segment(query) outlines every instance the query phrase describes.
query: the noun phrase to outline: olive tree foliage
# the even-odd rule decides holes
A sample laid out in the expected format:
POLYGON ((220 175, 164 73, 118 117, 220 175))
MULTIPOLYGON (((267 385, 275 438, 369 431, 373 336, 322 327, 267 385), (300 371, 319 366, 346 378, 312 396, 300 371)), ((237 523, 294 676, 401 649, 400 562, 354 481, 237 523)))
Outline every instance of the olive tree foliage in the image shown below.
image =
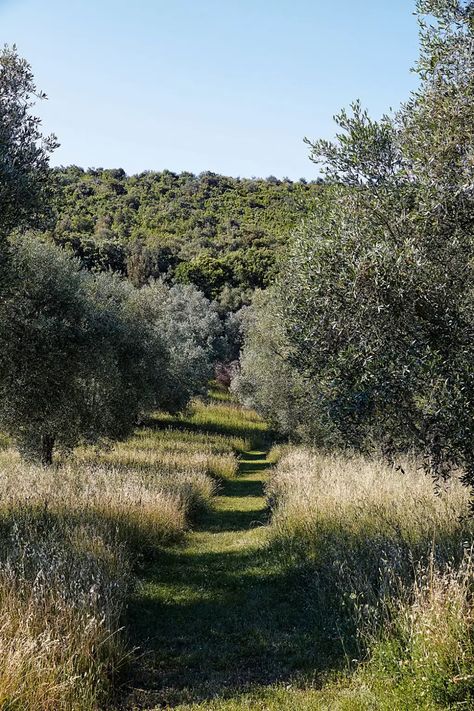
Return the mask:
POLYGON ((290 357, 291 349, 280 315, 281 306, 278 294, 272 288, 264 292, 260 291, 256 292, 251 306, 247 308, 242 316, 242 326, 244 337, 244 344, 240 357, 240 366, 231 384, 231 389, 243 404, 254 409, 271 424, 274 431, 285 437, 297 440, 310 440, 322 447, 328 446, 332 440, 331 424, 322 418, 323 413, 316 405, 316 392, 312 398, 309 393, 313 394, 313 387, 311 381, 307 381, 299 370, 292 365, 290 357))
POLYGON ((463 467, 466 484, 474 484, 474 281, 474 21, 473 4, 452 0, 425 0, 417 4, 421 28, 420 87, 394 117, 373 122, 357 103, 336 117, 341 130, 335 142, 310 141, 312 160, 322 164, 330 187, 318 203, 312 217, 296 231, 279 284, 280 315, 289 345, 288 361, 312 387, 307 394, 348 445, 361 448, 380 442, 389 453, 408 448, 421 452, 435 477, 447 475, 452 466, 463 467))
POLYGON ((11 435, 25 455, 50 465, 55 448, 68 449, 81 442, 90 443, 127 436, 143 413, 155 407, 176 411, 184 407, 192 396, 204 390, 223 342, 221 322, 214 306, 192 286, 167 288, 162 282, 138 291, 128 282, 109 274, 87 272, 63 250, 43 241, 39 234, 25 235, 25 229, 42 223, 48 211, 50 192, 49 154, 55 146, 55 139, 41 137, 39 120, 30 113, 34 100, 45 96, 36 90, 29 65, 17 55, 16 49, 5 47, 0 54, 0 237, 4 261, 2 265, 3 287, 0 302, 0 428, 11 435))
POLYGON ((14 228, 37 227, 45 215, 50 195, 49 153, 57 146, 55 136, 43 137, 40 130, 40 120, 30 112, 36 100, 46 98, 45 94, 37 90, 29 64, 18 56, 16 48, 5 46, 0 52, 0 238, 4 239, 14 228))
POLYGON ((87 441, 93 441, 102 437, 120 439, 129 434, 143 413, 162 403, 163 384, 166 380, 170 364, 170 358, 163 334, 156 330, 146 319, 136 298, 136 289, 127 281, 113 274, 85 272, 83 278, 89 305, 92 307, 95 362, 87 387, 88 408, 92 414, 89 418, 90 430, 87 441))
POLYGON ((205 393, 209 380, 212 376, 215 364, 224 346, 223 327, 215 304, 211 302, 193 285, 175 285, 170 287, 162 281, 156 281, 136 292, 135 299, 140 312, 165 344, 169 360, 167 369, 160 385, 157 405, 171 412, 176 412, 183 409, 193 396, 205 393))
POLYGON ((69 448, 80 442, 96 442, 101 439, 123 437, 132 429, 139 413, 152 405, 162 374, 168 363, 167 351, 159 337, 140 316, 133 298, 134 287, 106 274, 95 275, 80 270, 79 262, 58 248, 34 238, 23 237, 11 247, 12 280, 7 295, 0 303, 0 427, 12 436, 23 453, 46 464, 52 463, 53 447, 69 448))

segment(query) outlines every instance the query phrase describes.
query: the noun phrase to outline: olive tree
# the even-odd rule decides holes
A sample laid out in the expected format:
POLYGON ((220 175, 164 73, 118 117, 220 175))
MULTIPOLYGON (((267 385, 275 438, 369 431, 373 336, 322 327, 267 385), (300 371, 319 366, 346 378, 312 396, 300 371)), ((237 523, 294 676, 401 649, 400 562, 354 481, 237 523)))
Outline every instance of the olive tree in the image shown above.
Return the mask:
POLYGON ((16 48, 5 46, 0 52, 0 237, 4 238, 15 228, 38 227, 49 207, 50 189, 49 155, 57 144, 54 136, 42 137, 40 120, 30 112, 36 100, 46 98, 44 93, 37 90, 29 64, 18 55, 16 48))
POLYGON ((428 466, 436 476, 445 474, 452 465, 464 467, 466 482, 474 483, 474 342, 473 265, 474 131, 474 29, 472 4, 451 0, 427 0, 417 4, 421 27, 420 88, 394 117, 375 122, 355 103, 351 112, 342 112, 337 118, 341 131, 335 142, 320 141, 310 142, 312 159, 323 164, 330 187, 326 189, 313 214, 294 235, 287 262, 280 278, 281 315, 290 346, 289 361, 317 390, 312 396, 349 445, 360 447, 380 441, 388 450, 413 448, 425 455, 428 466))
POLYGON ((209 380, 212 376, 215 363, 223 346, 223 328, 216 306, 211 302, 193 285, 175 285, 170 287, 160 280, 140 289, 135 296, 141 312, 165 343, 169 360, 167 372, 160 385, 157 403, 163 408, 175 412, 183 409, 192 397, 206 391, 209 380))
POLYGON ((109 273, 86 273, 84 277, 86 294, 93 319, 92 330, 94 361, 84 392, 89 433, 84 429, 88 441, 95 441, 100 437, 120 439, 130 433, 142 415, 160 403, 170 364, 170 359, 163 334, 153 328, 144 316, 141 307, 136 298, 136 289, 127 281, 109 273))
POLYGON ((316 442, 321 446, 328 446, 334 440, 329 421, 323 421, 322 409, 317 407, 316 394, 311 380, 306 380, 302 372, 293 366, 291 360, 291 347, 280 317, 281 306, 278 294, 272 288, 264 292, 256 292, 251 306, 246 309, 242 317, 242 325, 244 336, 244 344, 240 357, 240 366, 231 384, 231 389, 243 404, 254 409, 271 424, 273 430, 281 435, 292 439, 316 442))
POLYGON ((95 442, 103 438, 122 438, 132 429, 139 413, 152 405, 159 380, 167 363, 167 352, 161 340, 139 313, 133 299, 134 287, 108 275, 96 275, 81 271, 79 262, 60 249, 35 238, 24 238, 12 245, 12 284, 0 307, 0 426, 14 438, 23 453, 47 464, 51 464, 54 446, 69 448, 80 442, 95 442))

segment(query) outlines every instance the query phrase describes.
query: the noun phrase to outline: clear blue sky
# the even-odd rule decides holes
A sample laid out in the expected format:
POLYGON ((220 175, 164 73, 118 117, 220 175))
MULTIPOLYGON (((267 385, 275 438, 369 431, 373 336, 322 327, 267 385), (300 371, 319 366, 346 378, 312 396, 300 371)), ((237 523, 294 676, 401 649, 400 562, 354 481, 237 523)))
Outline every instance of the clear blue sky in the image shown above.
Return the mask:
POLYGON ((376 118, 405 99, 416 82, 409 70, 417 55, 417 24, 412 0, 157 0, 0 0, 0 42, 17 43, 20 54, 30 60, 39 86, 50 98, 38 108, 46 130, 55 132, 61 143, 52 163, 124 168, 129 174, 147 169, 201 172, 207 170, 237 176, 317 177, 317 169, 309 162, 303 137, 332 137, 334 130, 332 115, 358 97, 376 118))

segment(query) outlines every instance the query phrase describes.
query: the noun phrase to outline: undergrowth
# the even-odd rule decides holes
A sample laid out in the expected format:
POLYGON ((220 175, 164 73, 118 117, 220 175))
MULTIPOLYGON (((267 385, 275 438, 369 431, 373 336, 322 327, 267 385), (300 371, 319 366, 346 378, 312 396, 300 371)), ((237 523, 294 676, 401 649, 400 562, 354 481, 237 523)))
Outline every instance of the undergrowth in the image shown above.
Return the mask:
MULTIPOLYGON (((403 473, 378 460, 369 460, 361 457, 325 456, 302 449, 289 451, 282 459, 268 485, 267 492, 273 511, 270 533, 270 548, 283 565, 300 568, 309 610, 319 611, 318 635, 337 639, 351 673, 341 687, 327 688, 325 693, 333 709, 427 709, 472 708, 474 696, 473 599, 474 581, 472 555, 473 523, 469 516, 469 493, 455 478, 436 496, 431 481, 413 461, 403 462, 403 473)), ((321 695, 321 709, 325 702, 321 695)))

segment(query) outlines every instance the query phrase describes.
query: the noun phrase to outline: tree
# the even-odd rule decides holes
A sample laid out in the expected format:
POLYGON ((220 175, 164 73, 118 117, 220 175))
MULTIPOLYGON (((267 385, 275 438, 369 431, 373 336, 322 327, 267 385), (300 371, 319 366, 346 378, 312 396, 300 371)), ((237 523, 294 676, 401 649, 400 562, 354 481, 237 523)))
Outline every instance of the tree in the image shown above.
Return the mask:
POLYGON ((308 396, 348 445, 363 448, 379 442, 389 451, 411 448, 425 455, 427 465, 435 476, 444 476, 453 465, 463 467, 467 484, 474 485, 474 309, 473 296, 474 97, 473 4, 449 0, 427 0, 418 4, 421 26, 420 88, 394 118, 386 117, 374 123, 357 102, 350 113, 344 111, 337 117, 341 132, 335 142, 319 141, 310 143, 312 160, 322 162, 331 187, 322 194, 313 214, 295 234, 280 279, 280 313, 289 345, 288 360, 309 384, 308 396))
POLYGON ((184 408, 193 396, 204 393, 223 344, 223 328, 216 307, 200 292, 193 285, 177 285, 170 287, 160 280, 136 292, 136 300, 141 313, 166 344, 169 360, 169 366, 160 389, 158 404, 165 409, 176 412, 184 408))
POLYGON ((57 144, 54 136, 43 137, 40 131, 40 120, 30 113, 36 99, 45 99, 46 95, 37 90, 29 64, 18 56, 16 49, 5 46, 0 53, 0 237, 4 239, 14 228, 39 227, 49 207, 51 180, 48 160, 51 152, 57 144))
POLYGON ((88 304, 94 319, 91 333, 93 345, 94 361, 84 392, 89 430, 84 429, 83 437, 91 443, 102 438, 121 439, 128 435, 142 415, 159 406, 163 406, 164 392, 170 366, 170 357, 164 335, 154 328, 145 317, 135 288, 128 281, 110 273, 86 274, 84 276, 88 304))
POLYGON ((17 243, 12 249, 13 286, 1 304, 0 405, 0 419, 2 428, 14 437, 23 452, 35 454, 45 463, 50 463, 54 444, 57 439, 70 443, 75 440, 80 416, 77 408, 83 380, 87 373, 91 358, 91 343, 85 295, 78 265, 57 250, 33 239, 25 239, 23 244, 17 243))
POLYGON ((280 298, 274 289, 270 289, 264 292, 256 292, 251 306, 246 309, 242 315, 242 326, 244 334, 244 344, 240 358, 240 367, 231 384, 231 389, 247 407, 253 408, 269 422, 274 430, 285 437, 298 440, 312 441, 322 447, 328 447, 335 442, 334 437, 329 420, 324 421, 322 410, 318 408, 313 386, 291 362, 291 347, 280 316, 281 309, 280 298))
POLYGON ((212 299, 216 298, 226 284, 232 283, 233 275, 233 271, 231 267, 225 260, 205 254, 202 254, 188 262, 182 262, 177 268, 175 272, 175 276, 178 283, 187 284, 193 284, 204 293, 207 298, 212 299))
POLYGON ((134 427, 138 414, 153 406, 168 363, 167 351, 158 335, 142 317, 133 298, 135 291, 131 285, 106 274, 92 274, 81 270, 79 261, 70 257, 62 250, 35 237, 24 237, 12 245, 11 256, 12 275, 11 287, 0 306, 0 426, 13 437, 24 454, 50 465, 54 447, 69 448, 80 442, 96 442, 105 438, 122 438, 134 427))

